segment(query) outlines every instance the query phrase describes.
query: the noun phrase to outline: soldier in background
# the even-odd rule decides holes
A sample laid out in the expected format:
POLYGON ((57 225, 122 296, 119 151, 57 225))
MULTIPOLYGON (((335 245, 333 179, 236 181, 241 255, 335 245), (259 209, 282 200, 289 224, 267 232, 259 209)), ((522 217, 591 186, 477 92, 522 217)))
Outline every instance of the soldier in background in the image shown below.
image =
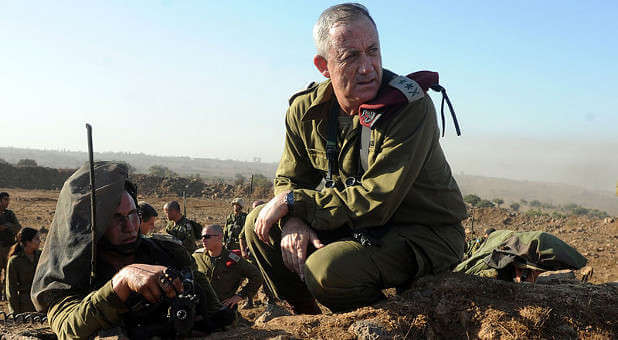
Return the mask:
MULTIPOLYGON (((251 256, 249 250, 248 252, 248 247, 244 231, 244 226, 243 229, 240 233, 239 236, 239 244, 241 252, 243 258, 248 259, 251 263, 255 263, 254 259, 251 259, 251 256)), ((255 200, 252 204, 252 210, 261 205, 265 203, 265 201, 261 200, 255 200)), ((245 223, 246 221, 246 216, 245 218, 245 223)))
POLYGON ((227 216, 225 228, 223 241, 227 249, 233 250, 237 249, 241 249, 239 241, 239 237, 244 228, 244 226, 247 214, 242 211, 244 202, 241 198, 234 198, 231 203, 232 204, 233 212, 227 216))
POLYGON ((183 245, 191 255, 198 247, 196 243, 201 237, 202 225, 196 222, 188 219, 183 215, 181 214, 179 202, 175 201, 170 201, 164 205, 164 210, 168 220, 165 230, 166 232, 182 242, 183 245))
POLYGON ((9 312, 16 314, 27 312, 35 312, 35 308, 30 297, 30 293, 36 267, 38 263, 41 253, 39 247, 41 242, 38 231, 36 229, 25 227, 18 232, 16 237, 17 243, 12 246, 9 254, 9 258, 7 266, 6 295, 9 302, 9 312))
POLYGON ((263 279, 261 274, 257 267, 241 257, 237 254, 225 248, 222 241, 223 231, 220 225, 215 224, 206 226, 201 233, 202 241, 204 247, 197 250, 192 254, 197 264, 199 271, 203 272, 210 281, 214 289, 222 303, 225 307, 232 308, 244 299, 250 302, 262 283, 263 279), (239 292, 238 289, 245 278, 249 279, 247 283, 239 292))
POLYGON ((15 237, 21 228, 21 227, 13 211, 9 210, 8 208, 10 201, 10 195, 6 192, 0 192, 0 273, 0 300, 6 300, 5 291, 6 267, 7 269, 8 254, 10 249, 15 243, 15 237))
POLYGON ((158 217, 158 213, 152 206, 145 202, 141 202, 139 205, 139 212, 141 217, 141 221, 140 230, 141 234, 146 235, 150 234, 153 231, 155 223, 158 217))

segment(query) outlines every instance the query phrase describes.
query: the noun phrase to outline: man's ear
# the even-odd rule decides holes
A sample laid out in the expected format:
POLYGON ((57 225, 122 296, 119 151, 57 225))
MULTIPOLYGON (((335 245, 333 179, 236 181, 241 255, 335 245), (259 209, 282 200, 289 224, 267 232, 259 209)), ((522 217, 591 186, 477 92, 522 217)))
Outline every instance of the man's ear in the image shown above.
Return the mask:
POLYGON ((323 57, 319 55, 316 55, 313 60, 316 67, 321 74, 327 78, 330 78, 330 74, 328 69, 327 66, 327 60, 323 57))

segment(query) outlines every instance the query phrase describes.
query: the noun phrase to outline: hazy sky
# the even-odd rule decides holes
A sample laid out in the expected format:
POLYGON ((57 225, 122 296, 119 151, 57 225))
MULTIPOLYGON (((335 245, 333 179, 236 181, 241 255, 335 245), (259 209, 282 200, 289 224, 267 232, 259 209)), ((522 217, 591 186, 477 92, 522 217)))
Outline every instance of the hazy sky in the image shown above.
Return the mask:
MULTIPOLYGON (((311 36, 312 26, 323 9, 337 2, 322 1, 0 1, 0 124, 3 146, 57 149, 86 150, 84 122, 93 123, 96 150, 246 160, 261 156, 263 161, 278 161, 283 143, 283 118, 289 96, 310 81, 323 79, 311 63, 315 51, 311 36)), ((618 177, 618 65, 618 1, 365 1, 379 28, 384 66, 400 74, 425 69, 437 71, 453 102, 465 135, 456 139, 452 128, 443 142, 454 171, 492 176, 569 182, 611 190, 618 177)))

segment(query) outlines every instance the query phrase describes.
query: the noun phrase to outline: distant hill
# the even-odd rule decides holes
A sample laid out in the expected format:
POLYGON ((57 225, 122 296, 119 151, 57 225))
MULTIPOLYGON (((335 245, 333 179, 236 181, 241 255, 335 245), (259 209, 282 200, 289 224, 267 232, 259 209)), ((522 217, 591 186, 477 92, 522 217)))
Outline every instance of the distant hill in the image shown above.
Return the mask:
POLYGON ((529 201, 536 200, 554 205, 564 205, 570 203, 574 203, 587 208, 594 208, 606 212, 611 215, 618 216, 618 198, 614 192, 608 191, 595 191, 576 186, 566 184, 513 180, 508 179, 467 175, 454 175, 457 181, 463 194, 475 194, 485 199, 502 198, 505 202, 505 207, 514 202, 519 202, 521 198, 529 201))
MULTIPOLYGON (((248 162, 232 160, 224 160, 203 158, 156 156, 139 153, 109 152, 95 152, 94 160, 112 160, 126 162, 135 168, 137 173, 147 173, 149 168, 154 165, 162 165, 181 175, 190 175, 197 174, 206 179, 215 177, 232 178, 237 174, 248 177, 254 174, 260 174, 269 177, 273 177, 276 169, 277 163, 248 162)), ((21 159, 33 159, 41 166, 63 169, 70 168, 74 169, 79 167, 88 160, 87 152, 69 151, 41 150, 6 147, 0 147, 0 159, 15 164, 21 159)))
MULTIPOLYGON (((574 203, 587 208, 593 208, 601 210, 618 217, 618 198, 612 191, 595 191, 567 184, 525 181, 468 175, 455 175, 457 180, 464 195, 472 193, 487 199, 502 198, 506 205, 524 199, 530 201, 535 200, 556 205, 574 203)), ((232 179, 237 173, 247 177, 253 174, 261 174, 272 179, 276 169, 277 163, 248 162, 202 158, 159 156, 148 155, 141 153, 124 153, 106 152, 104 153, 95 153, 95 159, 124 161, 135 167, 137 172, 146 173, 149 167, 155 165, 162 165, 181 175, 187 175, 198 174, 206 179, 216 177, 232 179)), ((56 168, 76 168, 82 165, 87 159, 86 152, 41 150, 4 147, 0 147, 0 158, 14 164, 21 159, 33 159, 41 166, 56 168)))

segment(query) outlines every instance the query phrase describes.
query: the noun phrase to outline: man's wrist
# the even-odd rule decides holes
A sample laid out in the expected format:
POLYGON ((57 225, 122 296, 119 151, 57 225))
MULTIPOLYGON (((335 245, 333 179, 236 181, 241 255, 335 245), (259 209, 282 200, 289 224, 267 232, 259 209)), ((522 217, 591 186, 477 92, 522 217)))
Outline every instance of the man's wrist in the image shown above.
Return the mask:
POLYGON ((284 202, 286 203, 288 210, 288 215, 290 215, 292 213, 294 204, 294 195, 292 190, 291 189, 284 197, 284 202))

